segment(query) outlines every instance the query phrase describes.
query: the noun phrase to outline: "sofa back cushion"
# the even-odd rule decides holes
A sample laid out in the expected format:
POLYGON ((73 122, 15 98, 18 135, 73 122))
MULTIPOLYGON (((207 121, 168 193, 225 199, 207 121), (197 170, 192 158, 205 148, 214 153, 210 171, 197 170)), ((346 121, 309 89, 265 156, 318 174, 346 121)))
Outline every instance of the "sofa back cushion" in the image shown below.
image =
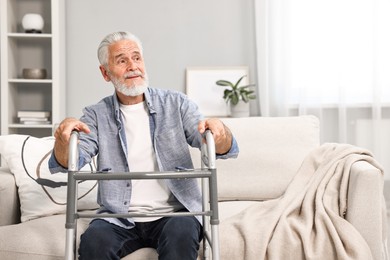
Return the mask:
MULTIPOLYGON (((237 159, 217 160, 218 186, 218 194, 220 200, 264 200, 276 198, 282 195, 298 169, 306 155, 313 149, 319 146, 319 120, 313 116, 300 116, 298 117, 260 117, 238 118, 225 118, 221 120, 230 128, 238 143, 240 151, 239 155, 237 159)), ((198 154, 194 160, 196 167, 200 161, 198 154)))
MULTIPOLYGON (((4 165, 8 167, 13 175, 17 189, 20 204, 21 222, 23 222, 45 216, 64 213, 66 209, 67 179, 67 174, 59 173, 55 174, 51 174, 48 167, 48 163, 54 144, 54 137, 50 136, 41 138, 31 136, 16 134, 0 136, 0 152, 4 165)), ((78 184, 78 208, 82 210, 97 209, 98 207, 96 200, 97 192, 97 181, 85 181, 78 184)), ((82 170, 94 170, 94 164, 85 166, 82 170)))

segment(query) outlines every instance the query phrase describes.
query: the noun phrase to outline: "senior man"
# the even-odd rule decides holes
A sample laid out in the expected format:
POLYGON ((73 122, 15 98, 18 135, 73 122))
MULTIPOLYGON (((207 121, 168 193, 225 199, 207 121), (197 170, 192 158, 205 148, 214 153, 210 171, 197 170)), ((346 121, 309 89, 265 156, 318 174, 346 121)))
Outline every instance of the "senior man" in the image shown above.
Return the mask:
MULTIPOLYGON (((79 154, 80 156, 79 167, 83 166, 98 154, 98 170, 120 172, 171 171, 178 167, 193 168, 188 145, 200 148, 202 140, 202 135, 206 129, 210 129, 215 139, 217 158, 235 158, 238 154, 238 146, 230 130, 219 119, 208 119, 204 120, 196 105, 183 94, 178 92, 153 88, 149 87, 143 56, 142 44, 138 38, 129 32, 114 32, 103 39, 98 48, 98 55, 101 73, 104 79, 113 83, 115 90, 114 95, 106 97, 96 104, 86 107, 80 120, 73 118, 64 119, 55 132, 56 141, 49 165, 52 172, 64 171, 67 167, 70 132, 75 129, 80 132, 79 154)), ((180 217, 120 218, 94 219, 81 237, 79 252, 79 259, 93 260, 104 259, 119 259, 143 247, 151 247, 156 249, 160 259, 171 260, 188 260, 197 258, 200 241, 202 237, 200 217, 181 216, 180 217)), ((99 181, 98 202, 100 206, 99 212, 122 213, 132 212, 145 213, 162 213, 182 211, 201 211, 201 195, 195 178, 182 180, 121 180, 99 181)))

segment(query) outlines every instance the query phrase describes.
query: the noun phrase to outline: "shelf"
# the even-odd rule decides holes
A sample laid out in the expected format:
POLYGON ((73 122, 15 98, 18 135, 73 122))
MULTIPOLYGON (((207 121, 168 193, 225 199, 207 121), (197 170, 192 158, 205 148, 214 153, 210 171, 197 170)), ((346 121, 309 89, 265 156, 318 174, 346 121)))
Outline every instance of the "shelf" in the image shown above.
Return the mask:
POLYGON ((8 33, 8 37, 11 38, 21 38, 19 39, 28 38, 52 38, 52 34, 44 33, 8 33))
POLYGON ((50 84, 54 81, 51 79, 21 79, 17 78, 19 79, 9 79, 8 82, 11 83, 19 83, 23 84, 24 83, 33 84, 42 83, 46 84, 50 84))
POLYGON ((53 128, 53 124, 20 124, 14 123, 16 124, 9 124, 8 127, 11 128, 42 128, 51 129, 53 128))
POLYGON ((29 34, 21 34, 14 34, 19 36, 17 37, 8 37, 8 79, 23 79, 22 74, 23 68, 43 68, 47 70, 47 79, 52 78, 52 64, 53 54, 52 37, 29 36, 29 34))
POLYGON ((1 42, 0 47, 1 65, 0 90, 1 134, 22 134, 40 137, 52 135, 53 126, 62 120, 65 116, 65 68, 65 1, 61 0, 0 0, 0 34, 1 42), (38 122, 37 124, 22 124, 17 112, 23 110, 50 111, 49 123, 38 122), (23 16, 28 13, 36 13, 41 15, 44 21, 42 33, 26 33, 22 25, 23 16), (37 68, 46 70, 46 75, 44 79, 28 79, 23 77, 23 70, 27 68, 37 68))

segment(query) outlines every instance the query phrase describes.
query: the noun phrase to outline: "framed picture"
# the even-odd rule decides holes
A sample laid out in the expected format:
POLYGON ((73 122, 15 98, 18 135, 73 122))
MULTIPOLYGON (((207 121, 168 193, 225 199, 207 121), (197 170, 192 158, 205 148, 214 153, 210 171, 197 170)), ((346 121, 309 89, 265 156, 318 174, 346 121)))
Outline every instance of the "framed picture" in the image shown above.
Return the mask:
POLYGON ((243 78, 240 84, 248 84, 249 78, 247 66, 239 66, 237 67, 188 67, 186 70, 186 93, 190 99, 194 101, 199 107, 199 109, 205 117, 224 117, 229 116, 229 109, 223 97, 224 87, 216 85, 216 81, 221 80, 226 80, 236 83, 239 78, 247 74, 247 76, 243 78))

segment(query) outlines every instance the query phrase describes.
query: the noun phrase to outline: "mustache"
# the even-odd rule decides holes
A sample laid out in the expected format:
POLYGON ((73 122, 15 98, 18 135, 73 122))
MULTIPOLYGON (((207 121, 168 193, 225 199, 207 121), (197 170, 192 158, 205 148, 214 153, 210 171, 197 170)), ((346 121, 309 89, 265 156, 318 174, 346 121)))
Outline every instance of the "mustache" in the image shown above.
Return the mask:
POLYGON ((130 71, 132 72, 128 72, 124 74, 124 77, 125 79, 137 76, 141 76, 143 79, 143 74, 139 71, 130 71))

